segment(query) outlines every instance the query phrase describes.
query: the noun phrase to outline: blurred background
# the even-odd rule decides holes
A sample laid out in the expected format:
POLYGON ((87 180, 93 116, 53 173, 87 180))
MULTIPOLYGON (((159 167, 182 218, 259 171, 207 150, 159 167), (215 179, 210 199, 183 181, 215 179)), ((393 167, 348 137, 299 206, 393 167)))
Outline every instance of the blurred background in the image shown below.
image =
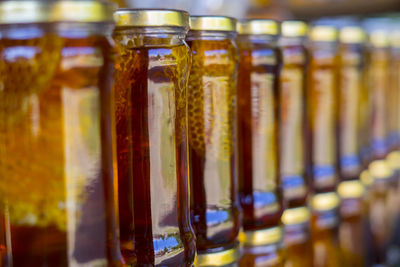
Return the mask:
MULTIPOLYGON (((358 23, 362 17, 382 17, 387 19, 400 18, 400 0, 144 0, 114 0, 122 7, 145 8, 169 8, 182 9, 188 11, 194 15, 202 15, 206 14, 231 16, 238 18, 268 18, 280 20, 289 19, 300 19, 308 21, 315 21, 318 23, 325 23, 328 17, 329 23, 337 23, 339 27, 341 24, 358 23)), ((388 22, 382 19, 382 23, 388 22)))

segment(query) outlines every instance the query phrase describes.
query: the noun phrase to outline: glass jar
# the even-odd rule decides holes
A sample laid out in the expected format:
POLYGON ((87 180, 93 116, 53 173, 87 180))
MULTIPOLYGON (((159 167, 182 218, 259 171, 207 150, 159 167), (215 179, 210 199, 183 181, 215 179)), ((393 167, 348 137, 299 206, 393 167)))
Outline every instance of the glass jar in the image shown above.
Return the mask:
POLYGON ((116 109, 115 113, 116 121, 120 223, 122 253, 126 262, 130 264, 158 266, 192 266, 195 256, 195 236, 190 221, 187 132, 187 86, 191 57, 189 48, 184 39, 188 29, 188 12, 173 10, 149 10, 119 9, 114 16, 117 24, 113 36, 120 54, 115 64, 114 87, 116 109))
POLYGON ((252 238, 247 237, 243 239, 241 237, 242 252, 242 256, 239 262, 239 267, 281 267, 285 266, 284 262, 285 258, 285 251, 282 242, 282 234, 281 227, 271 227, 261 231, 263 235, 252 236, 252 238))
POLYGON ((367 219, 366 206, 364 202, 364 187, 359 180, 348 180, 340 183, 338 187, 338 194, 341 200, 339 211, 341 220, 339 226, 339 242, 341 250, 341 257, 343 266, 349 266, 362 267, 366 265, 366 260, 367 255, 366 253, 367 249, 366 245, 368 242, 366 231, 367 219))
POLYGON ((327 193, 322 193, 314 195, 311 200, 311 204, 312 212, 311 221, 313 253, 314 258, 313 263, 315 267, 339 267, 344 266, 341 262, 341 257, 338 237, 339 215, 338 211, 340 200, 338 196, 335 192, 329 192, 327 193))
POLYGON ((241 205, 243 213, 243 229, 245 233, 252 234, 269 227, 274 227, 279 224, 282 211, 281 197, 278 188, 278 122, 277 102, 279 79, 279 74, 281 63, 280 55, 276 44, 280 29, 279 24, 272 20, 243 20, 238 25, 239 34, 237 40, 240 56, 238 79, 238 117, 239 175, 239 192, 241 205))
POLYGON ((309 53, 310 57, 307 93, 306 91, 308 138, 308 166, 314 192, 318 193, 321 192, 335 191, 337 179, 336 164, 336 145, 335 138, 336 116, 337 66, 337 51, 336 47, 337 33, 336 28, 329 26, 315 26, 311 28, 310 35, 309 53))
MULTIPOLYGON (((239 192, 241 205, 243 213, 243 232, 240 238, 242 243, 245 247, 241 265, 250 264, 250 260, 256 262, 258 257, 267 257, 254 251, 262 251, 261 247, 275 245, 273 244, 282 240, 271 242, 266 238, 270 232, 268 228, 272 228, 282 231, 279 227, 282 210, 281 194, 278 190, 278 147, 277 124, 278 120, 277 101, 281 60, 276 41, 280 31, 280 26, 276 21, 256 19, 252 20, 244 20, 238 23, 238 34, 237 43, 239 48, 240 56, 238 79, 238 137, 239 155, 239 192), (265 243, 258 242, 265 239, 265 243), (257 244, 251 243, 257 240, 257 244)), ((266 266, 270 266, 268 262, 262 262, 266 266)))
POLYGON ((190 73, 188 95, 189 153, 190 163, 189 167, 192 184, 191 199, 191 213, 197 240, 198 266, 222 266, 233 263, 238 258, 237 243, 237 238, 240 225, 240 209, 237 194, 237 181, 236 128, 235 124, 236 108, 236 79, 238 59, 237 49, 234 40, 236 36, 236 20, 227 17, 211 16, 192 16, 190 20, 190 30, 186 39, 192 51, 192 67, 190 73))
POLYGON ((113 48, 107 35, 111 33, 114 7, 99 0, 46 2, 40 1, 5 1, 0 4, 0 84, 0 206, 1 210, 0 237, 6 243, 1 248, 1 263, 10 266, 122 266, 118 245, 113 174, 113 136, 111 110, 111 88, 113 48))
POLYGON ((308 28, 306 23, 301 21, 284 21, 282 24, 282 35, 280 39, 280 46, 283 64, 280 76, 279 107, 279 117, 280 175, 280 181, 283 192, 283 198, 287 208, 298 207, 305 205, 308 190, 307 189, 305 166, 305 142, 304 125, 306 120, 305 115, 305 95, 307 56, 304 43, 308 28))
MULTIPOLYGON (((358 142, 359 133, 358 118, 359 114, 360 100, 362 92, 363 80, 364 54, 364 48, 363 44, 365 40, 365 34, 361 28, 354 26, 348 26, 341 29, 339 38, 340 42, 339 49, 339 84, 337 101, 338 101, 337 125, 338 169, 339 175, 341 180, 351 180, 358 179, 362 169, 362 165, 359 156, 359 146, 358 142)), ((360 133, 361 135, 366 133, 360 133)))

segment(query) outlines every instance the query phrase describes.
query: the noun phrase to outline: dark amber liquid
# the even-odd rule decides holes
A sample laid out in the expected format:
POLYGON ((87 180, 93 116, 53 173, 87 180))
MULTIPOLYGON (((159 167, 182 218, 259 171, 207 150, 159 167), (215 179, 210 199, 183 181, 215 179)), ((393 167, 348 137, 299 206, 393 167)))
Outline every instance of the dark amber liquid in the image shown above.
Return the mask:
POLYGON ((365 233, 366 220, 365 213, 365 208, 363 204, 363 200, 361 199, 342 199, 340 209, 341 221, 339 227, 339 240, 341 251, 342 264, 345 266, 364 267, 366 263, 366 249, 367 239, 365 233))
POLYGON ((234 120, 235 114, 237 55, 237 50, 232 41, 225 36, 213 41, 189 32, 188 42, 193 54, 188 93, 190 175, 192 183, 191 200, 191 212, 197 240, 197 249, 199 253, 213 252, 232 248, 236 242, 240 225, 239 214, 239 205, 237 197, 237 170, 235 144, 235 130, 234 120))
POLYGON ((280 80, 279 103, 279 112, 280 116, 279 120, 280 162, 280 181, 282 188, 284 201, 288 209, 305 205, 308 190, 307 183, 305 165, 305 149, 306 145, 305 130, 306 121, 305 98, 305 93, 306 79, 305 75, 307 59, 305 48, 300 44, 296 45, 283 45, 281 49, 283 58, 283 63, 280 80))
POLYGON ((313 249, 311 237, 311 228, 308 221, 306 223, 290 225, 285 225, 285 233, 284 238, 286 251, 285 258, 285 266, 300 267, 313 266, 313 249))
POLYGON ((272 244, 267 246, 251 247, 244 247, 242 251, 243 255, 239 262, 239 267, 281 267, 285 266, 284 262, 285 256, 285 252, 280 244, 272 244))
POLYGON ((117 140, 118 175, 121 245, 122 252, 127 263, 142 266, 192 266, 195 254, 195 240, 189 217, 187 144, 186 101, 186 89, 190 58, 189 48, 183 43, 175 45, 161 44, 171 40, 169 36, 165 38, 149 37, 149 46, 130 47, 130 43, 135 42, 139 39, 120 32, 115 35, 120 54, 116 64, 115 81, 117 140), (124 38, 129 38, 128 43, 124 43, 124 38))
POLYGON ((341 180, 345 180, 358 179, 362 168, 362 164, 359 156, 360 146, 359 139, 359 134, 363 135, 367 134, 359 131, 360 101, 363 90, 363 50, 361 46, 356 44, 342 44, 339 50, 339 78, 338 99, 337 126, 337 151, 338 155, 337 160, 338 170, 341 180))
POLYGON ((314 257, 313 262, 315 267, 342 267, 341 263, 339 243, 338 242, 338 223, 339 219, 338 214, 335 209, 330 211, 322 212, 315 212, 312 216, 312 235, 313 255, 314 257))
POLYGON ((335 191, 337 179, 336 164, 335 140, 336 128, 336 90, 337 70, 336 51, 333 44, 327 43, 320 44, 314 44, 314 46, 310 51, 310 60, 307 91, 306 95, 307 117, 308 115, 307 126, 308 150, 307 161, 308 171, 312 180, 313 190, 317 193, 335 191))
MULTIPOLYGON (((0 190, 1 202, 6 201, 6 208, 0 212, 7 223, 1 224, 0 231, 6 229, 5 233, 0 234, 2 240, 5 235, 7 248, 13 254, 9 264, 15 267, 68 266, 76 264, 99 264, 103 266, 121 266, 116 233, 113 186, 111 103, 111 59, 112 48, 107 38, 95 35, 90 35, 89 31, 93 31, 93 25, 79 25, 79 31, 73 24, 56 33, 56 25, 40 27, 33 25, 13 29, 3 28, 3 37, 0 41, 0 78, 3 86, 0 92, 0 138, 1 142, 0 159, 0 190), (53 33, 44 33, 54 29, 53 33)), ((4 256, 4 246, 0 256, 4 256)))
POLYGON ((279 166, 278 161, 278 129, 277 125, 278 115, 277 104, 279 71, 280 67, 280 59, 277 49, 265 42, 254 43, 239 37, 238 42, 240 54, 238 81, 238 134, 239 156, 239 192, 241 205, 243 212, 243 230, 257 230, 278 225, 282 212, 281 196, 278 187, 279 166))

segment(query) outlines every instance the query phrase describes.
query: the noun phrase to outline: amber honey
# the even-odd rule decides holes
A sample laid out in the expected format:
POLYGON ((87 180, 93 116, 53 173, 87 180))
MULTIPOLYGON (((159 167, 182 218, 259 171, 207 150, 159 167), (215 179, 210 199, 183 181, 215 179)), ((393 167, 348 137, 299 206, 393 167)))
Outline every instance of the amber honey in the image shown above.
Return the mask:
POLYGON ((188 108, 190 172, 192 184, 191 199, 191 213, 197 240, 197 249, 199 257, 198 266, 205 266, 212 262, 213 266, 221 266, 232 263, 237 257, 236 252, 228 252, 236 249, 237 237, 240 225, 239 213, 240 209, 237 194, 237 164, 235 116, 236 112, 236 78, 238 58, 237 49, 233 40, 236 34, 236 21, 226 17, 199 17, 190 18, 191 29, 186 39, 192 51, 192 66, 190 74, 188 90, 188 108), (227 253, 232 256, 225 257, 220 261, 219 253, 227 253), (210 260, 215 256, 217 260, 210 260))
POLYGON ((16 1, 5 1, 0 4, 1 29, 0 50, 0 78, 2 86, 0 93, 0 202, 0 265, 17 267, 36 266, 122 266, 119 257, 114 196, 111 103, 112 46, 105 35, 111 31, 112 7, 97 1, 75 2, 61 1, 49 4, 34 2, 29 5, 16 1), (78 14, 70 14, 76 8, 85 11, 78 14))
POLYGON ((195 240, 189 217, 189 196, 187 130, 187 84, 191 57, 189 49, 184 40, 188 24, 188 13, 172 10, 134 10, 122 9, 116 12, 117 27, 114 36, 119 54, 115 67, 115 112, 116 120, 119 198, 121 245, 121 251, 127 263, 142 266, 192 266, 195 255, 195 240), (151 19, 158 16, 158 20, 151 19))

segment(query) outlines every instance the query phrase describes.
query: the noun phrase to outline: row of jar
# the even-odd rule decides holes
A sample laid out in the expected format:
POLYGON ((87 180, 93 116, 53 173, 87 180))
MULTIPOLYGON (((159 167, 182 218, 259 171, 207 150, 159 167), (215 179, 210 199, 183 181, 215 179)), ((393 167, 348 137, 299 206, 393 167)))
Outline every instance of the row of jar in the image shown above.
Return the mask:
MULTIPOLYGON (((388 119, 398 115, 398 94, 388 95, 387 73, 388 51, 381 31, 371 36, 372 47, 367 64, 364 59, 364 32, 358 27, 347 27, 341 30, 339 55, 336 29, 329 26, 316 26, 310 29, 308 50, 304 45, 308 32, 306 23, 298 21, 277 22, 269 20, 244 20, 240 22, 228 17, 198 16, 190 17, 186 12, 173 10, 113 10, 111 5, 95 0, 80 1, 5 1, 0 4, 0 260, 2 266, 188 266, 284 266, 363 266, 365 255, 353 236, 359 236, 360 227, 350 227, 340 243, 338 237, 340 199, 335 190, 340 180, 338 194, 351 202, 344 209, 349 218, 363 214, 363 187, 358 178, 362 169, 369 169, 363 177, 392 182, 393 172, 386 159, 389 139, 394 152, 398 147, 398 128, 392 129, 388 119)), ((384 202, 384 208, 377 208, 374 217, 390 206, 388 216, 397 210, 396 199, 384 202)), ((380 249, 382 235, 375 234, 380 249)), ((380 191, 386 198, 389 190, 380 191)))

